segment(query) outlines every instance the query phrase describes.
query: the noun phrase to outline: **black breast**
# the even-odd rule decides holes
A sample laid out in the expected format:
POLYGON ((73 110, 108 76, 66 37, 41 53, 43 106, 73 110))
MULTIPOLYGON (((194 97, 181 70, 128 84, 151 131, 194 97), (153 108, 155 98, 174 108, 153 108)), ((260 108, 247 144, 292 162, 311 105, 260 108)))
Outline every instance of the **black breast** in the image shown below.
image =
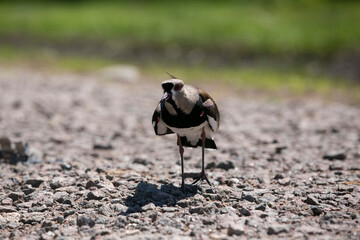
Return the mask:
POLYGON ((205 113, 205 110, 202 105, 202 100, 199 96, 199 98, 191 112, 188 114, 185 113, 175 105, 175 103, 172 98, 171 98, 167 100, 174 108, 177 114, 178 115, 171 115, 167 110, 165 107, 165 101, 161 101, 161 115, 162 119, 168 126, 178 128, 186 128, 195 127, 200 125, 206 121, 207 121, 207 117, 205 113))

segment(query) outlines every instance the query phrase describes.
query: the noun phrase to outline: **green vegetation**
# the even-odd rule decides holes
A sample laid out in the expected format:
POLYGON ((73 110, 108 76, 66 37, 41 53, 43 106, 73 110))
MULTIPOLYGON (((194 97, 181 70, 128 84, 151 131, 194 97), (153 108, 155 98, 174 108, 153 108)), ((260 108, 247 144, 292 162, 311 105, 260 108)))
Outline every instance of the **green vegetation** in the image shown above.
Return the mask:
POLYGON ((0 47, 0 64, 7 65, 28 65, 31 67, 40 67, 54 69, 54 70, 59 69, 81 72, 93 71, 110 65, 115 64, 115 61, 103 58, 95 57, 88 57, 77 55, 78 56, 60 54, 56 51, 52 50, 39 48, 23 49, 19 49, 12 47, 0 47))
POLYGON ((296 1, 270 0, 268 1, 135 1, 108 2, 104 1, 67 3, 56 2, 20 3, 0 3, 0 36, 12 36, 59 41, 81 40, 92 41, 106 40, 114 44, 128 44, 161 47, 170 44, 176 44, 181 47, 207 49, 230 49, 241 52, 260 53, 298 53, 322 55, 327 55, 342 50, 358 49, 360 44, 360 1, 302 0, 296 1))
POLYGON ((323 71, 309 71, 307 58, 318 63, 339 53, 360 53, 360 1, 308 0, 288 1, 284 0, 224 1, 138 1, 48 1, 0 2, 0 64, 20 64, 42 66, 52 69, 69 69, 75 71, 93 71, 109 65, 118 63, 118 60, 140 66, 143 73, 157 79, 165 79, 164 69, 188 81, 210 81, 230 84, 237 89, 251 89, 274 92, 286 92, 297 94, 312 93, 324 96, 338 94, 355 99, 360 102, 360 84, 343 79, 325 75, 323 71), (204 54, 200 63, 188 63, 186 58, 173 61, 166 53, 170 51, 187 55, 191 50, 199 51, 204 54), (135 55, 149 49, 150 61, 138 62, 135 55), (209 63, 206 56, 211 56, 220 62, 229 55, 226 63, 218 64, 209 63), (239 60, 245 60, 249 57, 256 60, 249 64, 239 64, 239 60), (303 63, 292 61, 294 56, 300 57, 303 63), (85 49, 92 48, 90 52, 85 49), (291 63, 287 61, 288 55, 291 63))
MULTIPOLYGON (((209 66, 201 65, 190 67, 182 65, 163 64, 155 63, 153 64, 141 64, 140 68, 143 75, 150 79, 161 81, 169 77, 164 73, 167 71, 184 80, 189 83, 197 84, 207 82, 211 82, 217 84, 230 84, 235 91, 242 92, 250 90, 260 91, 268 96, 275 94, 283 95, 287 93, 293 96, 303 96, 309 94, 317 95, 326 98, 339 98, 343 100, 358 104, 360 101, 360 84, 348 81, 345 79, 339 79, 314 73, 310 73, 301 68, 277 69, 259 65, 250 67, 230 67, 210 68, 209 66)), ((20 50, 9 47, 0 47, 0 64, 34 67, 50 70, 67 70, 83 73, 91 73, 108 66, 121 63, 111 60, 95 57, 86 57, 67 55, 59 55, 52 51, 42 49, 20 50)))
MULTIPOLYGON (((331 99, 338 98, 355 102, 360 102, 360 84, 347 81, 344 79, 335 78, 328 76, 320 75, 307 72, 302 69, 290 69, 286 71, 281 71, 262 66, 255 66, 244 68, 240 67, 214 68, 210 68, 206 66, 200 66, 189 68, 182 66, 170 66, 165 70, 178 77, 194 83, 211 82, 222 84, 227 83, 234 87, 233 89, 240 92, 251 90, 259 91, 266 95, 273 94, 281 96, 288 94, 291 96, 304 96, 309 94, 331 99)), ((157 79, 164 79, 168 77, 164 73, 164 69, 158 66, 145 66, 143 70, 145 74, 153 76, 157 79)))

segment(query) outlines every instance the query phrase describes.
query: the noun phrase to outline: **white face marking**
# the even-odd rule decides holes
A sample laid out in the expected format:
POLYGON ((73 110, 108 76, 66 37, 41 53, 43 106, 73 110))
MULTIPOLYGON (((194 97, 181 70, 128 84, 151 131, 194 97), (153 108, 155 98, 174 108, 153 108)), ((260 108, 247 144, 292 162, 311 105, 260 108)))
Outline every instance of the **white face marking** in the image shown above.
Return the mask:
POLYGON ((173 106, 169 103, 167 102, 165 102, 165 107, 168 112, 172 115, 177 115, 177 113, 173 106))
POLYGON ((171 91, 172 97, 172 99, 174 102, 178 93, 178 91, 175 91, 173 88, 171 91))
POLYGON ((176 106, 180 109, 185 113, 188 114, 191 112, 199 97, 199 93, 197 89, 189 85, 184 85, 182 89, 179 91, 173 93, 172 97, 175 102, 176 106))

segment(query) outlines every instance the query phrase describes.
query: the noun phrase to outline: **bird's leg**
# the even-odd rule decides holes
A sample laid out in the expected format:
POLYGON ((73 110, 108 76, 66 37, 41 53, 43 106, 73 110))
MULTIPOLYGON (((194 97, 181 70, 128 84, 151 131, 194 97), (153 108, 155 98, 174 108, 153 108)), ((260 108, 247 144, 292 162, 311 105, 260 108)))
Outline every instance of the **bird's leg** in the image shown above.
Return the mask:
POLYGON ((192 183, 195 184, 200 181, 201 182, 202 180, 206 180, 207 183, 212 187, 212 186, 206 175, 205 170, 204 162, 205 148, 205 131, 203 127, 201 135, 202 143, 202 170, 200 176, 192 183))
POLYGON ((181 140, 179 135, 177 135, 179 148, 179 151, 181 159, 181 165, 182 177, 182 181, 181 188, 184 193, 185 191, 185 187, 184 178, 185 180, 184 173, 184 168, 183 157, 184 149, 182 145, 181 140))

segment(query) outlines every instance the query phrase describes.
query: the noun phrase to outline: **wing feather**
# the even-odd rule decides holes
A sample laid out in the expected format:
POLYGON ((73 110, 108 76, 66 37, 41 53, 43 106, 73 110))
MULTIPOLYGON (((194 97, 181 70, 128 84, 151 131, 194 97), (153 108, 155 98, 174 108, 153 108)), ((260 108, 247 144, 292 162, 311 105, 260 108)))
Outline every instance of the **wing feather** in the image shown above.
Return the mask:
POLYGON ((162 135, 171 134, 173 133, 165 124, 162 120, 161 117, 161 110, 160 103, 159 103, 153 114, 152 119, 152 124, 156 135, 162 135))
POLYGON ((217 106, 213 98, 205 91, 201 89, 199 89, 199 93, 203 101, 203 107, 206 109, 206 113, 208 117, 208 121, 210 126, 213 131, 215 131, 219 128, 220 124, 220 114, 218 110, 217 106))

